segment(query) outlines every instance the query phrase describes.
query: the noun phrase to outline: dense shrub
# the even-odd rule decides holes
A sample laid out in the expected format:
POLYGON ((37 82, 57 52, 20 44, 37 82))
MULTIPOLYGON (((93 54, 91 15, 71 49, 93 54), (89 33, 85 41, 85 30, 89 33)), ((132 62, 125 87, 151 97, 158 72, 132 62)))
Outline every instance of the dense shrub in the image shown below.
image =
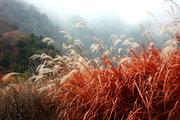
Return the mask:
POLYGON ((37 88, 35 85, 28 83, 24 84, 17 85, 13 84, 10 84, 6 87, 4 89, 0 89, 0 120, 55 120, 57 119, 56 116, 54 108, 50 108, 48 99, 44 99, 43 95, 39 95, 37 89, 37 88))

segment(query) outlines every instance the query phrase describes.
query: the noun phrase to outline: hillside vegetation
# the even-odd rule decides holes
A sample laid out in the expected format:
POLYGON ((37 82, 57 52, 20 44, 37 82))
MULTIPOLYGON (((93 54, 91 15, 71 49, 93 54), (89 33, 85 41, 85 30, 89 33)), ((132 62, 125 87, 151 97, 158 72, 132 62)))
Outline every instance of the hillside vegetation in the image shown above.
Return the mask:
MULTIPOLYGON (((0 18, 5 18, 7 19, 17 26, 18 26, 19 30, 29 34, 31 33, 35 33, 36 35, 40 35, 44 37, 48 37, 47 36, 57 40, 61 40, 61 36, 59 33, 59 28, 58 28, 54 25, 52 23, 49 19, 46 14, 42 13, 40 13, 38 9, 32 5, 30 5, 26 3, 19 0, 0 0, 0 18)), ((6 28, 2 28, 0 29, 4 29, 6 28)))
POLYGON ((15 71, 23 73, 26 72, 31 75, 35 68, 35 62, 34 62, 28 59, 34 54, 41 53, 48 53, 50 49, 54 51, 56 50, 53 46, 49 46, 48 47, 46 43, 41 43, 41 41, 44 37, 49 36, 55 39, 60 38, 61 38, 61 36, 58 31, 58 28, 55 27, 48 18, 45 14, 41 14, 35 7, 24 2, 17 0, 0 0, 0 72, 1 74, 10 72, 11 71, 15 71))

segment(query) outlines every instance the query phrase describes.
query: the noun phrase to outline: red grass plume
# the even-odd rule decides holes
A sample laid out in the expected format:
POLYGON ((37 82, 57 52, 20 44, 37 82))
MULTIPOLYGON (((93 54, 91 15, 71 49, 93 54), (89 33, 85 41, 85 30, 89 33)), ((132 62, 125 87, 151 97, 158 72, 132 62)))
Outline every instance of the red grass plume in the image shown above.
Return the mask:
MULTIPOLYGON (((73 74, 60 85, 56 85, 57 91, 54 97, 54 103, 58 104, 59 119, 88 120, 107 120, 114 119, 114 120, 127 119, 180 119, 180 53, 179 49, 175 49, 169 56, 164 57, 162 53, 163 50, 157 49, 153 47, 149 48, 143 45, 136 51, 131 50, 133 55, 131 58, 123 62, 119 65, 117 65, 109 58, 104 55, 103 61, 104 67, 100 68, 93 65, 83 66, 87 68, 83 71, 79 70, 73 74)), ((123 59, 117 59, 117 63, 122 60, 123 59)))

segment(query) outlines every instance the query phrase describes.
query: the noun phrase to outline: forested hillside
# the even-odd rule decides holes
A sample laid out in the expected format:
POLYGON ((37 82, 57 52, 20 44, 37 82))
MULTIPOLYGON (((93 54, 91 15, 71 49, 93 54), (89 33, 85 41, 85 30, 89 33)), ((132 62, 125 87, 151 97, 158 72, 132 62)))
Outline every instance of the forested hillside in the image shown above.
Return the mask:
MULTIPOLYGON (((46 14, 42 13, 39 12, 37 8, 33 6, 19 0, 0 0, 0 18, 5 18, 9 20, 14 24, 18 26, 20 30, 26 33, 35 33, 36 35, 40 35, 46 37, 50 37, 54 39, 58 39, 60 42, 61 36, 58 31, 59 31, 58 27, 57 27, 51 23, 51 22, 47 16, 46 14)), ((5 28, 0 28, 3 29, 5 28)))
POLYGON ((36 8, 25 3, 15 0, 0 0, 0 72, 1 74, 14 71, 24 73, 25 71, 30 73, 34 70, 35 62, 33 62, 28 58, 35 54, 39 53, 44 53, 48 54, 50 50, 55 51, 55 48, 53 46, 49 46, 45 43, 40 42, 45 36, 51 37, 55 39, 57 38, 61 38, 57 28, 53 25, 45 14, 41 14, 36 8))
MULTIPOLYGON (((1 35, 0 40, 0 73, 6 73, 11 71, 15 71, 19 72, 24 73, 25 71, 29 73, 34 72, 34 69, 37 63, 40 63, 37 61, 33 61, 29 59, 32 55, 44 53, 49 54, 50 49, 51 51, 50 55, 53 56, 55 51, 54 47, 53 46, 49 46, 45 43, 40 42, 43 38, 44 37, 40 36, 39 37, 33 34, 27 35, 21 35, 19 31, 15 30, 17 31, 13 31, 7 32, 1 35)), ((56 52, 58 52, 57 50, 56 52)))

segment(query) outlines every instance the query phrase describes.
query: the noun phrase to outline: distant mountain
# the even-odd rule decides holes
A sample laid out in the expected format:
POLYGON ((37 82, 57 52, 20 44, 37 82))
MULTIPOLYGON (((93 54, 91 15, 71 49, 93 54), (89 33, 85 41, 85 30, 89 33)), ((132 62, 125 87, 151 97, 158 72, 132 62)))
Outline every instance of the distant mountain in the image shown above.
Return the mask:
POLYGON ((44 37, 50 37, 57 40, 62 40, 63 38, 59 32, 59 28, 54 25, 49 19, 46 14, 42 13, 39 12, 37 8, 22 1, 18 0, 0 0, 0 18, 7 19, 12 23, 18 27, 19 29, 20 30, 26 33, 35 33, 36 35, 40 35, 44 37))

